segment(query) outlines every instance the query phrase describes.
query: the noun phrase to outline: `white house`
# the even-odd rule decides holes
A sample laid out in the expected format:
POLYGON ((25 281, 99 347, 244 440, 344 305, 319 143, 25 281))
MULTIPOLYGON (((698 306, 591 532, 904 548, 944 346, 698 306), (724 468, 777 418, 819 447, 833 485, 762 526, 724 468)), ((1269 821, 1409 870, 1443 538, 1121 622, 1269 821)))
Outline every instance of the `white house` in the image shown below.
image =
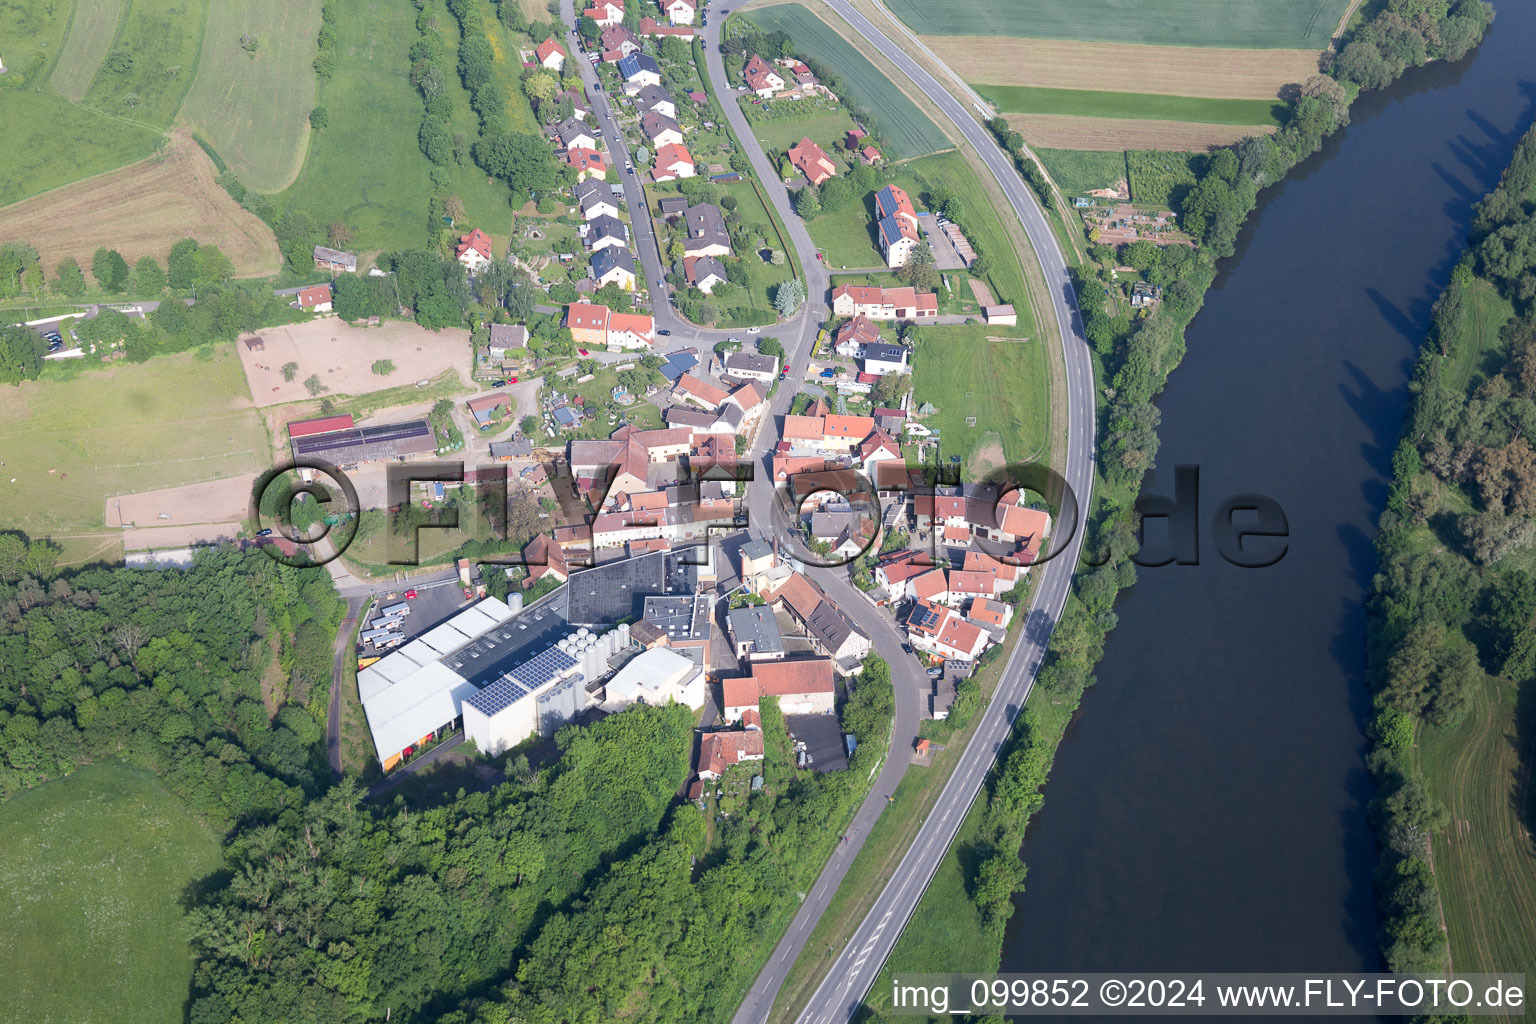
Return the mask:
POLYGON ((561 70, 568 54, 561 44, 552 38, 540 43, 534 52, 538 63, 544 67, 557 73, 561 70))
POLYGON ((622 245, 613 245, 596 250, 591 259, 591 267, 593 275, 599 286, 616 283, 626 290, 634 290, 637 282, 634 258, 628 248, 622 245))
POLYGON ((664 0, 661 9, 667 16, 671 25, 690 25, 694 23, 696 10, 696 0, 664 0))

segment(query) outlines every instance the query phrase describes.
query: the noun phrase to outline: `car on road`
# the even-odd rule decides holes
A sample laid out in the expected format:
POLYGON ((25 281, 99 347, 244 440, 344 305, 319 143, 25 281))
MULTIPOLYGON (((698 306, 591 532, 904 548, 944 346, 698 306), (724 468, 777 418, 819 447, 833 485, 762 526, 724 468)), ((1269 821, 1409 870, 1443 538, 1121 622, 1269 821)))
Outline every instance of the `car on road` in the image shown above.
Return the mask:
POLYGON ((902 643, 901 647, 903 651, 909 655, 913 653, 912 646, 908 643, 902 643))
POLYGON ((256 537, 264 537, 271 536, 274 531, 270 528, 266 528, 256 532, 256 537))
POLYGON ((727 339, 727 343, 737 344, 741 344, 741 339, 737 337, 732 336, 727 339))
POLYGON ((490 388, 501 388, 506 386, 507 382, 506 380, 495 380, 490 383, 490 388))
POLYGON ((404 596, 405 599, 414 599, 418 596, 418 592, 415 588, 405 591, 404 596))
POLYGON ((588 357, 589 355, 588 350, 578 348, 577 351, 578 355, 582 357, 588 357))
POLYGON ((939 667, 935 667, 927 670, 927 676, 930 678, 941 678, 943 674, 943 669, 939 667))
POLYGON ((753 327, 749 327, 746 332, 750 335, 755 335, 760 333, 760 328, 755 326, 753 327))
POLYGON ((825 255, 819 252, 816 254, 818 261, 825 263, 825 255))
POLYGON ((670 336, 672 332, 668 329, 659 329, 655 332, 660 336, 670 336))
POLYGON ((467 601, 473 600, 474 593, 472 589, 466 586, 463 590, 464 599, 467 601))
POLYGON ((790 371, 787 365, 781 368, 780 379, 787 379, 790 375, 790 371))
POLYGON ((519 383, 519 377, 514 376, 507 379, 506 383, 513 385, 519 383))

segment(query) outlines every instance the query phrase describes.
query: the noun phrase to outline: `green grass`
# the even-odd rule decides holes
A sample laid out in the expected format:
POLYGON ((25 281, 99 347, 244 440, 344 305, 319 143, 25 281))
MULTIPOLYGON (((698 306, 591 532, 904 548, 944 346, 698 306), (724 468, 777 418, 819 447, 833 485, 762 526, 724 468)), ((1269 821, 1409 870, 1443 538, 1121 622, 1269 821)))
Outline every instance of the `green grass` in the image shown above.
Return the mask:
POLYGON ((281 4, 258 0, 221 0, 212 6, 198 72, 183 109, 183 119, 204 137, 246 186, 268 193, 286 187, 298 172, 309 130, 307 117, 315 105, 316 77, 312 69, 320 20, 320 0, 290 0, 281 4), (247 52, 239 43, 244 34, 253 34, 259 43, 255 52, 247 52))
POLYGON ((854 128, 855 124, 845 108, 840 107, 811 115, 759 122, 752 125, 753 133, 766 150, 778 153, 786 150, 805 137, 811 138, 836 158, 840 153, 841 145, 848 131, 854 128))
POLYGON ((78 4, 69 27, 69 33, 49 80, 50 85, 61 94, 75 102, 83 99, 117 31, 125 0, 101 0, 93 3, 78 4))
POLYGON ((186 886, 219 867, 219 844, 151 774, 115 762, 87 767, 67 778, 51 782, 0 805, 0 895, 8 910, 0 937, 0 1022, 89 1021, 155 1024, 181 1019, 194 964, 184 936, 181 905, 186 886))
POLYGON ((1019 342, 988 342, 988 336, 1010 338, 1031 337, 1027 328, 978 325, 920 327, 920 345, 914 357, 914 406, 929 401, 940 410, 923 420, 924 425, 941 431, 943 456, 959 455, 967 464, 973 462, 985 433, 1000 432, 1006 458, 1014 463, 1039 459, 1049 446, 1049 368, 1040 338, 1019 342))
POLYGON ((132 55, 132 66, 124 71, 111 71, 104 60, 86 94, 85 102, 103 112, 159 128, 167 127, 176 115, 197 72, 207 10, 206 0, 132 0, 119 24, 108 54, 120 49, 132 55))
MULTIPOLYGON (((0 80, 8 88, 33 87, 40 83, 59 58, 70 23, 73 4, 64 0, 3 0, 0 4, 0 38, 5 44, 0 56, 8 61, 6 74, 0 80)), ((77 19, 83 16, 77 11, 73 16, 77 19)))
POLYGON ((870 112, 889 141, 888 158, 903 159, 925 155, 951 147, 950 141, 933 121, 906 95, 845 39, 808 9, 793 3, 750 10, 750 21, 767 31, 782 30, 792 37, 797 51, 836 69, 847 95, 840 98, 870 112))
POLYGON ((73 104, 47 89, 38 91, 5 89, 0 90, 0 123, 5 125, 5 144, 0 147, 0 205, 5 205, 71 182, 120 167, 151 155, 164 139, 157 132, 73 104))
POLYGON ((0 408, 0 437, 5 437, 5 471, 0 480, 0 522, 35 536, 102 529, 106 497, 258 471, 271 465, 271 446, 260 415, 251 407, 246 383, 232 344, 210 349, 205 359, 192 352, 161 356, 143 364, 119 364, 105 370, 79 373, 68 379, 43 378, 9 390, 0 408))
MULTIPOLYGON (((1454 340, 1451 348, 1452 366, 1445 375, 1446 386, 1454 392, 1464 391, 1474 379, 1485 379, 1508 359, 1500 335, 1502 328, 1515 313, 1510 301, 1499 294, 1495 286, 1484 278, 1476 277, 1466 286, 1464 298, 1467 310, 1460 337, 1454 340)), ((1458 287, 1455 283, 1450 283, 1447 290, 1458 287)))
POLYGON ((1222 99, 1134 93, 980 84, 975 89, 1005 113, 1042 113, 1116 118, 1155 119, 1208 123, 1255 125, 1282 124, 1287 104, 1261 99, 1222 99))
POLYGON ((1121 0, 889 0, 889 10, 920 34, 949 35, 1012 36, 1147 44, 1252 48, 1324 48, 1348 4, 1348 0, 1227 0, 1216 5, 1205 0, 1164 0, 1160 3, 1127 5, 1121 0))
POLYGON ((1169 207, 1198 180, 1197 168, 1203 166, 1205 156, 1184 152, 1152 151, 1132 151, 1125 153, 1129 176, 1132 203, 1169 207))
POLYGON ((1118 180, 1125 178, 1127 173, 1124 152, 1077 151, 1036 148, 1031 150, 1043 163, 1048 173, 1065 195, 1069 196, 1112 186, 1118 180))

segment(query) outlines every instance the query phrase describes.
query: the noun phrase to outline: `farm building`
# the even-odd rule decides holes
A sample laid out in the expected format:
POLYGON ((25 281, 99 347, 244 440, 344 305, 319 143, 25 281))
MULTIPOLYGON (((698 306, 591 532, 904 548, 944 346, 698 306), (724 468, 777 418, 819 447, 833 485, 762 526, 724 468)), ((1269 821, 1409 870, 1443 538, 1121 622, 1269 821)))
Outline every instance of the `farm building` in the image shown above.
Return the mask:
POLYGON ((477 425, 483 427, 491 423, 502 414, 498 410, 510 408, 510 402, 505 394, 492 394, 472 398, 466 401, 466 405, 477 425))
POLYGON ((335 429, 308 435, 290 436, 290 446, 295 460, 321 460, 337 466, 348 466, 437 452, 437 442, 433 431, 427 420, 414 420, 402 423, 335 429))
POLYGON ((1003 304, 983 307, 983 313, 986 323, 1002 325, 1017 325, 1017 316, 1015 308, 1010 304, 1003 304))
POLYGON ((355 424, 351 414, 344 414, 291 422, 286 425, 290 439, 307 437, 339 431, 351 430, 355 424))
POLYGON ((314 266, 318 269, 329 270, 333 272, 355 273, 357 268, 357 258, 355 254, 317 245, 313 251, 314 266))

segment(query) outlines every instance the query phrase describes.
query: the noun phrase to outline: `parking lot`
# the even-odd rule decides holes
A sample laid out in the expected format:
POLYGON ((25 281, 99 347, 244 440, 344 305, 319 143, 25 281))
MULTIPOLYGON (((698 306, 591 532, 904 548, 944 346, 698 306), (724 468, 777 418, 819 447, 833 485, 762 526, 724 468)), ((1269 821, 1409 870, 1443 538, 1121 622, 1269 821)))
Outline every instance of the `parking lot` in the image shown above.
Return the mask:
MULTIPOLYGON (((361 632, 367 632, 369 622, 376 618, 381 608, 404 601, 409 607, 411 612, 403 618, 401 631, 405 639, 400 646, 427 632, 466 607, 470 602, 465 600, 462 589, 456 579, 446 584, 431 584, 418 589, 414 598, 406 598, 407 590, 393 592, 393 597, 387 594, 378 596, 369 610, 361 632)), ((362 643, 361 648, 366 655, 380 655, 388 652, 362 643)))

